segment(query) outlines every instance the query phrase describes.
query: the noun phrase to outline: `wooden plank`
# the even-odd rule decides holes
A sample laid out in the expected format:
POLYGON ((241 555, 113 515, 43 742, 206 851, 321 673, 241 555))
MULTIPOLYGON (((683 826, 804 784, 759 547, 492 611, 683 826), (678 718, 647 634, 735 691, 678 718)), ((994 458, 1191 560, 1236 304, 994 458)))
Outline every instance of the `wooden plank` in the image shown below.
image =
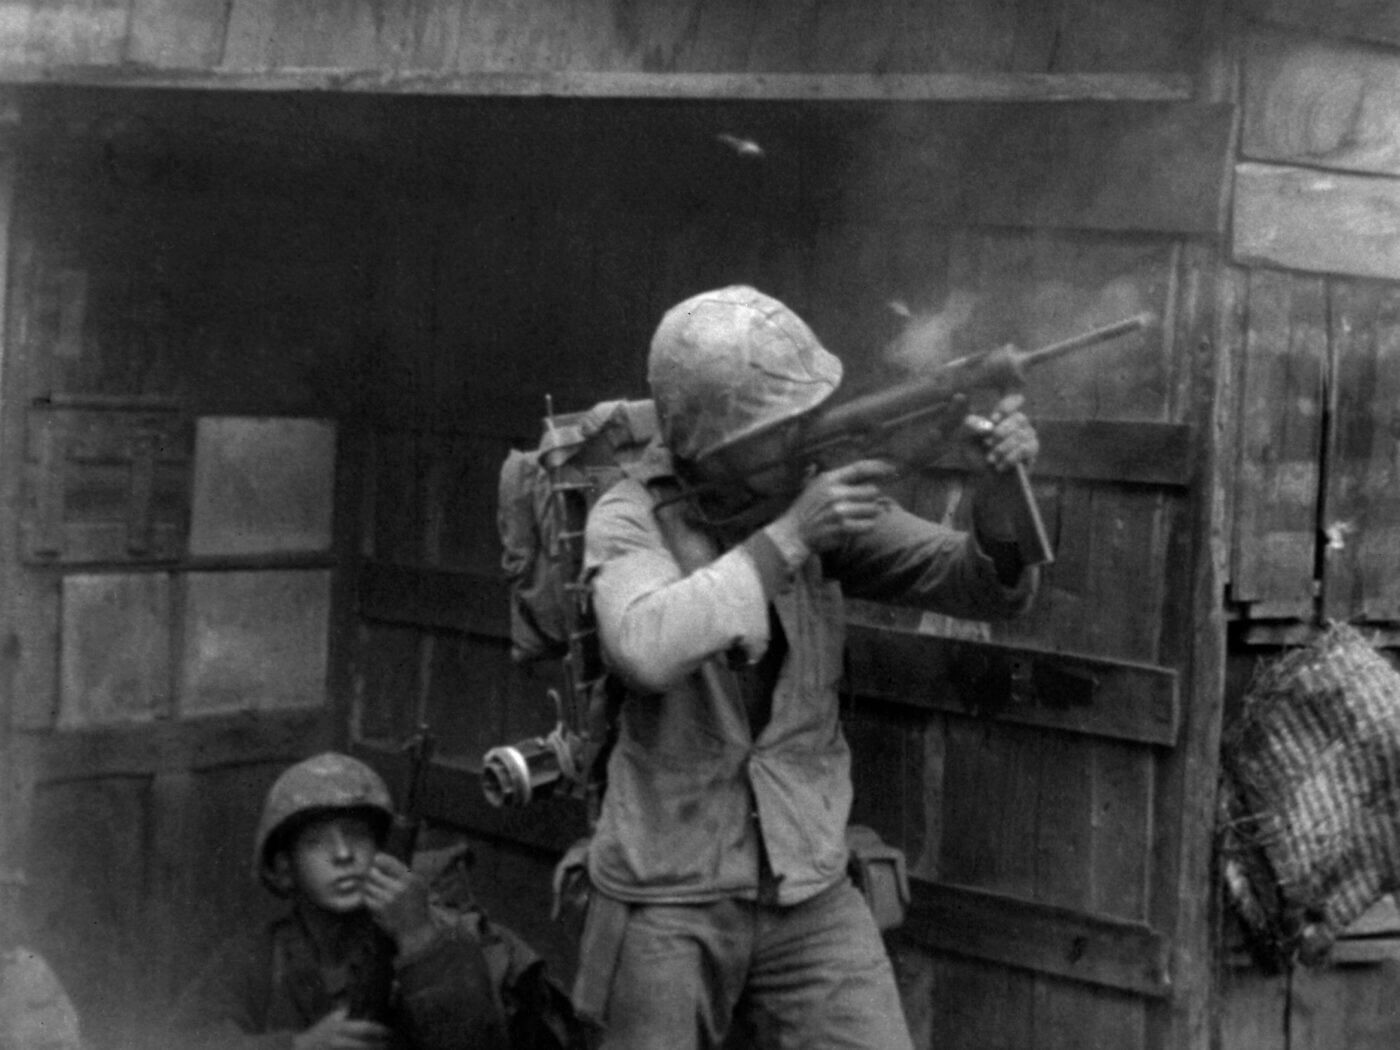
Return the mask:
POLYGON ((1215 236, 1223 227, 1223 205, 1234 111, 1230 105, 1067 106, 1050 111, 1014 108, 987 113, 987 129, 963 176, 965 216, 983 224, 1050 228, 1157 231, 1215 236))
POLYGON ((216 68, 222 60, 230 3, 226 0, 132 0, 127 55, 129 61, 153 67, 172 69, 216 68))
POLYGON ((927 805, 939 808, 943 831, 937 857, 924 859, 920 870, 931 879, 1029 898, 1034 893, 1035 859, 1030 843, 1034 842, 1039 802, 1033 777, 1039 761, 1040 732, 1020 726, 984 723, 948 716, 942 718, 946 735, 940 781, 927 785, 927 805))
POLYGON ((116 66, 122 62, 130 14, 130 0, 37 0, 29 5, 29 20, 24 52, 25 60, 37 64, 49 62, 116 66))
POLYGON ((1327 619, 1400 622, 1400 576, 1395 561, 1400 547, 1400 498, 1396 492, 1396 479, 1400 474, 1400 455, 1394 436, 1400 432, 1400 295, 1389 283, 1333 281, 1329 319, 1335 371, 1334 402, 1322 519, 1325 559, 1322 587, 1322 612, 1327 619))
POLYGON ((1026 19, 1026 8, 1046 8, 1052 19, 1041 66, 1019 68, 1118 70, 1188 70, 1199 62, 1200 55, 1210 44, 1203 43, 1201 4, 1186 2, 1160 2, 1156 0, 1118 0, 1106 6, 1095 0, 1065 0, 1053 5, 1016 5, 1022 21, 1026 19))
MULTIPOLYGON (((1034 422, 1042 448, 1034 467, 1033 476, 1160 486, 1183 487, 1192 484, 1190 447, 1194 439, 1193 429, 1185 424, 1128 420, 1071 420, 1034 417, 1034 422)), ((956 469, 960 453, 950 449, 931 464, 938 469, 956 469)))
POLYGON ((1370 965, 1301 970, 1289 984, 1285 1029, 1285 1043, 1293 1050, 1390 1050, 1400 1038, 1400 1011, 1396 1010, 1395 983, 1398 967, 1393 959, 1366 960, 1370 965))
POLYGON ((1117 990, 1036 975, 1034 980, 1033 1011, 1030 1031, 1034 1033, 1034 1046, 1039 1050, 1077 1050, 1082 1047, 1143 1047, 1151 1045, 1147 1040, 1149 1009, 1149 1001, 1117 990))
POLYGON ((1312 611, 1318 492, 1322 454, 1324 395, 1328 369, 1328 342, 1325 289, 1319 280, 1262 269, 1251 271, 1248 278, 1248 321, 1236 418, 1238 455, 1230 587, 1232 600, 1258 604, 1255 616, 1286 615, 1309 619, 1312 611))
POLYGON ((817 22, 818 0, 787 0, 782 3, 760 3, 755 5, 755 17, 748 41, 748 68, 751 72, 784 74, 810 71, 809 49, 817 22))
MULTIPOLYGON (((5 468, 0 473, 0 605, 6 627, 0 650, 0 669, 8 703, 7 721, 13 729, 51 729, 57 712, 56 628, 58 613, 58 587, 53 580, 22 571, 20 531, 27 421, 26 407, 37 363, 17 351, 16 325, 8 322, 16 304, 24 306, 34 293, 35 252, 32 241, 23 248, 12 240, 13 197, 17 164, 7 141, 0 150, 0 272, 13 273, 0 295, 0 432, 5 468)), ((26 808, 19 826, 27 820, 27 795, 15 795, 15 804, 26 808)))
MULTIPOLYGON (((1183 692, 1181 746, 1169 755, 1160 755, 1150 818, 1153 846, 1148 922, 1169 938, 1173 994, 1161 1012, 1155 1011, 1148 1045, 1184 1047, 1207 1046, 1212 1038, 1216 981, 1214 908, 1216 884, 1214 825, 1225 664, 1226 630, 1222 609, 1224 589, 1220 504, 1211 489, 1198 489, 1180 508, 1168 530, 1171 540, 1159 553, 1171 579, 1172 636, 1164 638, 1163 658, 1181 670, 1183 692)), ((1200 480, 1217 477, 1223 438, 1214 426, 1223 408, 1217 402, 1222 364, 1219 353, 1218 322, 1213 294, 1186 298, 1176 326, 1176 352, 1192 376, 1184 414, 1210 433, 1194 450, 1200 480)), ((1187 246, 1184 261, 1203 289, 1219 288, 1221 254, 1210 246, 1187 246)))
POLYGON ((850 687, 854 694, 936 710, 1113 738, 1173 746, 1177 741, 1179 715, 1176 672, 1168 668, 998 643, 948 639, 852 621, 847 634, 850 687))
POLYGON ((451 630, 502 638, 509 637, 509 605, 506 583, 500 577, 481 573, 363 560, 359 569, 359 597, 362 616, 369 620, 451 630))
POLYGON ((903 933, 932 948, 1154 998, 1163 998, 1171 994, 1167 939, 1146 924, 1114 920, 1077 910, 1033 903, 1016 897, 914 879, 912 886, 912 901, 903 933))
MULTIPOLYGON (((915 1042, 916 1047, 936 1047, 940 1050, 1017 1050, 1038 1045, 1033 1041, 1033 999, 1035 976, 1031 973, 967 957, 931 954, 932 971, 925 1007, 929 1014, 921 1032, 910 1017, 911 1034, 928 1036, 915 1042)), ((896 929, 891 940, 907 954, 917 950, 928 956, 926 949, 917 948, 918 942, 896 929)), ((904 967, 897 970, 903 978, 904 967)))
POLYGON ((1389 0, 1243 0, 1240 11, 1254 21, 1314 31, 1326 36, 1400 44, 1400 10, 1389 0))
POLYGON ((1282 266, 1294 270, 1393 279, 1400 276, 1400 180, 1383 177, 1343 174, 1251 162, 1236 164, 1233 222, 1233 258, 1240 263, 1282 266))
POLYGON ((1394 132, 1393 115, 1400 107, 1400 55, 1396 51, 1317 37, 1257 29, 1249 34, 1245 55, 1241 154, 1250 159, 1312 166, 1371 174, 1400 175, 1400 142, 1394 132))
MULTIPOLYGON (((1082 911, 1093 911, 1095 818, 1094 803, 1095 795, 1093 755, 1098 741, 1066 733, 1046 732, 1039 734, 1037 764, 1024 772, 1037 796, 1035 826, 1027 845, 1034 859, 1034 885, 1027 897, 1037 902, 1082 911)), ((1138 833, 1134 844, 1140 852, 1146 852, 1146 836, 1138 833)), ((1114 917, 1141 920, 1140 912, 1114 917)))
MULTIPOLYGON (((116 88, 175 88, 250 91, 325 91, 462 96, 697 99, 789 101, 855 101, 1140 102, 1185 101, 1191 98, 1191 79, 1185 74, 1028 74, 1008 73, 878 74, 571 72, 484 72, 442 73, 386 69, 307 69, 260 66, 169 70, 119 65, 47 63, 42 65, 0 60, 0 84, 64 84, 116 88)), ((259 25, 244 31, 255 36, 269 31, 259 25)))
POLYGON ((1215 344, 1222 359, 1219 404, 1229 407, 1216 426, 1227 441, 1227 452, 1220 457, 1220 471, 1213 485, 1221 510, 1221 518, 1227 527, 1222 555, 1232 567, 1236 549, 1234 524, 1237 520, 1242 492, 1240 482, 1244 453, 1239 431, 1244 422, 1237 409, 1245 386, 1244 375, 1247 363, 1249 281, 1250 271, 1237 266, 1226 266, 1223 271, 1217 297, 1219 324, 1215 344))
POLYGON ((1114 742, 1096 742, 1088 761, 1092 771, 1090 794, 1085 813, 1094 830, 1088 845, 1091 856, 1085 906, 1096 913, 1136 919, 1147 914, 1154 839, 1151 811, 1157 782, 1157 758, 1150 750, 1114 742))
POLYGON ((1170 514, 1176 502, 1160 491, 1133 487, 1101 488, 1091 490, 1087 544, 1080 559, 1085 572, 1077 587, 1085 614, 1078 621, 1065 620, 1053 606, 1033 608, 1030 616, 1008 623, 1002 633, 1008 638, 1031 639, 1031 629, 1039 629, 1046 648, 1096 655, 1151 666, 1163 663, 1161 652, 1169 564, 1165 556, 1170 514), (1133 588, 1123 588, 1122 580, 1134 580, 1133 588))
POLYGON ((188 721, 75 730, 44 737, 38 760, 39 783, 51 784, 202 769, 234 764, 298 759, 319 741, 328 739, 323 711, 282 711, 252 715, 221 716, 188 721))
MULTIPOLYGON (((1240 635, 1242 642, 1249 646, 1278 647, 1297 647, 1313 644, 1321 638, 1325 628, 1313 623, 1282 620, 1243 623, 1240 635)), ((1363 623, 1355 625, 1367 642, 1374 647, 1391 649, 1400 648, 1400 628, 1389 626, 1371 626, 1363 623)))

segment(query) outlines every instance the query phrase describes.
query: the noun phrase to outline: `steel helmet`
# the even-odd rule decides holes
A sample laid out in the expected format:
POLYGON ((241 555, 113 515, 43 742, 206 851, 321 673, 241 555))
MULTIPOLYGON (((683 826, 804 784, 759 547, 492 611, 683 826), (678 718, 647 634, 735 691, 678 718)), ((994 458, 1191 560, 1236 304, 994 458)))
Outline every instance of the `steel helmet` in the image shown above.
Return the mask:
POLYGON ((843 377, 841 361, 823 347, 806 323, 784 304, 748 286, 737 285, 695 295, 670 309, 664 316, 651 342, 648 379, 657 409, 663 438, 675 457, 692 462, 798 416, 819 405, 835 391, 843 377))
POLYGON ((271 786, 265 800, 255 836, 252 873, 270 887, 268 847, 274 836, 297 816, 313 812, 344 810, 367 811, 383 818, 386 827, 394 814, 389 792, 382 778, 366 764, 350 756, 334 752, 325 752, 302 761, 286 769, 271 786))

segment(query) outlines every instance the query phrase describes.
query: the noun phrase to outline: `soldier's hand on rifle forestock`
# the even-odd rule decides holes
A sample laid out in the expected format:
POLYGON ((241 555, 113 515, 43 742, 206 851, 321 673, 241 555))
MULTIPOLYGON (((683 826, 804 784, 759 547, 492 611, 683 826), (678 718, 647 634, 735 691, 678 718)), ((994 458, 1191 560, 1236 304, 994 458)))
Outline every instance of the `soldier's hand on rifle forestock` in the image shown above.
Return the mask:
POLYGON ((391 1032, 387 1027, 374 1021, 350 1019, 346 1008, 342 1007, 326 1015, 310 1028, 296 1035, 292 1041, 293 1050, 378 1050, 387 1046, 391 1032))
POLYGON ((401 954, 408 954, 421 947, 433 936, 435 931, 429 906, 429 891, 426 881, 393 856, 382 852, 377 854, 364 881, 364 898, 366 907, 377 924, 396 941, 401 954))
POLYGON ((815 553, 832 549, 849 537, 868 531, 889 504, 878 484, 897 473, 893 464, 879 460, 860 460, 816 475, 808 481, 802 492, 771 527, 787 530, 815 553))
POLYGON ((980 456, 980 464, 997 473, 1006 472, 1018 465, 1031 466, 1039 451, 1038 437, 1029 420, 1020 409, 1024 399, 1018 392, 1002 397, 987 415, 969 414, 964 421, 964 427, 980 456))

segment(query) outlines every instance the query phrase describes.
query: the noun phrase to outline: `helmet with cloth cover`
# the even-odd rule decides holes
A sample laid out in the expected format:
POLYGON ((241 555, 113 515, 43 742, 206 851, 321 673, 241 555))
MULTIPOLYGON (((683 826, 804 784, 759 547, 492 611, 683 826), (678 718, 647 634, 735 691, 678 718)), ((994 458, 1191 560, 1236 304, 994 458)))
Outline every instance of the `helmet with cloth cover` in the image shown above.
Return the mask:
POLYGON ((253 874, 276 893, 279 889, 271 879, 270 863, 273 845, 305 820, 337 811, 359 812, 370 816, 379 826, 378 831, 386 831, 394 815, 391 797, 383 779, 364 762, 338 752, 325 752, 294 764, 281 774, 268 791, 255 835, 253 858, 253 874))
POLYGON ((807 324, 783 303, 749 286, 736 285, 692 296, 670 309, 661 320, 650 346, 648 377, 664 441, 675 457, 694 463, 738 442, 760 435, 817 407, 837 389, 842 377, 841 361, 824 348, 807 324))

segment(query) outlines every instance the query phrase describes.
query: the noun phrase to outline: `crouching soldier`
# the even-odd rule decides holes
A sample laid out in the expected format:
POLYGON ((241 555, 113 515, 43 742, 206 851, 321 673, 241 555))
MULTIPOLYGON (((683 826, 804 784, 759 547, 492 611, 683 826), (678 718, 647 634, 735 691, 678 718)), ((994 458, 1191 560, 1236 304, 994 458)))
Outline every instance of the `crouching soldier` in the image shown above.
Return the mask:
POLYGON ((186 991, 177 1006, 173 1024, 183 1045, 208 1048, 278 1047, 305 1050, 496 1048, 506 1046, 504 1018, 481 945, 466 919, 432 905, 427 881, 381 849, 394 813, 384 781, 365 764, 342 754, 325 753, 289 767, 270 788, 255 837, 253 871, 266 887, 290 903, 285 916, 231 940, 186 991))

